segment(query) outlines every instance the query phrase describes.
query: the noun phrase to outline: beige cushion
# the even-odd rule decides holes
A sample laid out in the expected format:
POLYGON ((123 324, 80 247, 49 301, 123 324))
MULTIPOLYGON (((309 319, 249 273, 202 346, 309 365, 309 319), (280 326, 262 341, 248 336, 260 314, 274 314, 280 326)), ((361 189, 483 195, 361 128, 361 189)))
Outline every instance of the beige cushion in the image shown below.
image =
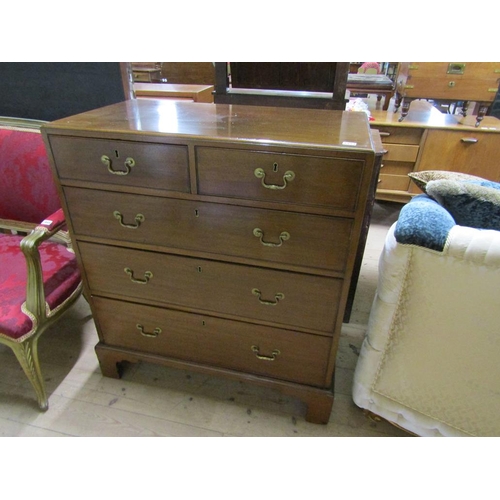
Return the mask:
POLYGON ((479 181, 484 180, 483 178, 468 174, 442 170, 429 170, 427 171, 413 172, 408 174, 411 180, 425 193, 427 193, 426 187, 428 182, 439 180, 446 180, 463 181, 472 180, 479 181))

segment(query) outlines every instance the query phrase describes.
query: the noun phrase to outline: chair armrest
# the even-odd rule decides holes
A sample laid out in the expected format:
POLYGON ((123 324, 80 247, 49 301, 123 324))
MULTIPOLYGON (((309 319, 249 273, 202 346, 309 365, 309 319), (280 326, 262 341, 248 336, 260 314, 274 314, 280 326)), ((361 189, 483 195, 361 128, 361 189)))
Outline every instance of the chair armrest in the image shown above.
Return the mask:
POLYGON ((27 234, 36 229, 41 231, 48 232, 52 235, 60 231, 65 224, 64 214, 61 208, 56 211, 40 223, 32 222, 28 222, 9 219, 4 219, 0 218, 0 228, 5 230, 19 232, 27 234))
POLYGON ((416 196, 402 208, 396 225, 395 236, 397 242, 403 244, 411 244, 439 251, 444 249, 451 228, 456 225, 455 221, 448 211, 427 195, 423 194, 416 196))
POLYGON ((25 256, 27 267, 27 284, 26 305, 28 310, 35 315, 37 319, 45 318, 45 294, 43 284, 43 276, 41 262, 38 247, 41 243, 51 237, 65 226, 65 218, 62 209, 59 209, 43 221, 29 234, 22 239, 20 245, 22 251, 25 256))
POLYGON ((45 219, 38 225, 36 226, 35 231, 47 232, 52 235, 61 229, 65 224, 65 217, 62 209, 58 209, 58 210, 45 219))

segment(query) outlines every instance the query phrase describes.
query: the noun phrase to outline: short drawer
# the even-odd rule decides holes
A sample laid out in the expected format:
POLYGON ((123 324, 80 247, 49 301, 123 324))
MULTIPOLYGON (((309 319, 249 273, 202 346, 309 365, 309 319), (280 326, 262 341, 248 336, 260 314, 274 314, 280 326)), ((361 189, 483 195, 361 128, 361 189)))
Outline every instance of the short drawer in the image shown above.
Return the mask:
POLYGON ((198 190, 199 194, 308 205, 325 206, 352 211, 356 211, 365 162, 364 160, 335 157, 321 157, 267 152, 205 147, 198 147, 196 151, 198 190))
POLYGON ((423 131, 422 129, 405 127, 393 127, 373 125, 373 129, 379 130, 382 142, 385 143, 414 145, 419 145, 422 137, 423 131))
POLYGON ((414 168, 414 164, 410 162, 385 161, 384 161, 381 165, 380 174, 389 175, 394 175, 407 176, 408 173, 413 172, 414 168))
POLYGON ((377 189, 381 189, 403 191, 407 191, 409 187, 410 180, 408 176, 392 175, 386 175, 380 174, 378 181, 377 189))
POLYGON ((94 309, 105 344, 202 364, 317 386, 324 386, 332 339, 328 337, 306 334, 294 331, 261 326, 223 319, 119 301, 94 297, 94 309))
POLYGON ((187 146, 163 144, 80 138, 57 136, 49 136, 51 146, 57 171, 62 183, 67 179, 128 186, 162 189, 166 190, 186 192, 190 192, 187 146))
POLYGON ((86 275, 89 281, 92 295, 116 295, 140 301, 151 301, 239 317, 333 333, 343 280, 337 279, 206 260, 88 243, 78 242, 86 275))
POLYGON ((384 146, 387 151, 383 158, 383 162, 390 161, 411 162, 415 162, 418 156, 419 146, 412 145, 392 144, 384 144, 384 146))
POLYGON ((157 70, 144 70, 146 71, 137 70, 133 71, 133 78, 134 82, 148 82, 161 81, 162 76, 160 68, 157 70))
POLYGON ((86 236, 196 251, 261 260, 294 266, 303 266, 343 272, 348 258, 352 223, 352 219, 309 215, 288 212, 157 197, 66 187, 64 193, 71 212, 70 217, 73 228, 77 236, 86 236))

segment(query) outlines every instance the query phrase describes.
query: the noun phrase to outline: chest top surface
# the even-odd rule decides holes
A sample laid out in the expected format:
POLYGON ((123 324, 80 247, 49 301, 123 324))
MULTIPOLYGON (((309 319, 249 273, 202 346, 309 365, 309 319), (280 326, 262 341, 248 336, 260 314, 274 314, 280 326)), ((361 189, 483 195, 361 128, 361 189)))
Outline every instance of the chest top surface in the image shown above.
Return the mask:
POLYGON ((169 136, 179 138, 228 142, 239 144, 304 146, 321 149, 339 149, 363 152, 368 150, 373 151, 373 145, 366 113, 325 110, 200 103, 151 99, 145 100, 134 99, 52 122, 44 127, 50 132, 70 135, 93 136, 102 136, 111 135, 126 139, 132 134, 136 138, 141 135, 145 138, 156 136, 169 136))

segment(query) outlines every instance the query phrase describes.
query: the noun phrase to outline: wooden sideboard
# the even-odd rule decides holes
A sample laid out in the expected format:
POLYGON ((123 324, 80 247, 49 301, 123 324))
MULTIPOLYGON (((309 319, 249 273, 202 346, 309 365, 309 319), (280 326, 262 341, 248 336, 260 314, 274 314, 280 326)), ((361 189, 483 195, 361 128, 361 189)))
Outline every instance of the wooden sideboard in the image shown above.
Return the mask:
POLYGON ((500 149, 500 119, 487 116, 482 120, 480 126, 476 128, 476 117, 441 113, 427 101, 417 100, 412 105, 404 121, 400 121, 398 112, 370 109, 374 121, 369 122, 373 129, 379 130, 386 153, 382 162, 376 195, 379 200, 406 202, 413 196, 421 192, 410 180, 407 174, 414 171, 433 170, 448 170, 468 173, 495 181, 500 183, 500 164, 498 160, 500 149))
POLYGON ((96 351, 104 376, 119 377, 123 363, 143 361, 223 376, 272 387, 306 401, 308 422, 328 423, 333 401, 333 380, 338 342, 353 275, 369 218, 380 155, 365 113, 136 99, 47 124, 42 129, 57 182, 99 337, 96 351))

